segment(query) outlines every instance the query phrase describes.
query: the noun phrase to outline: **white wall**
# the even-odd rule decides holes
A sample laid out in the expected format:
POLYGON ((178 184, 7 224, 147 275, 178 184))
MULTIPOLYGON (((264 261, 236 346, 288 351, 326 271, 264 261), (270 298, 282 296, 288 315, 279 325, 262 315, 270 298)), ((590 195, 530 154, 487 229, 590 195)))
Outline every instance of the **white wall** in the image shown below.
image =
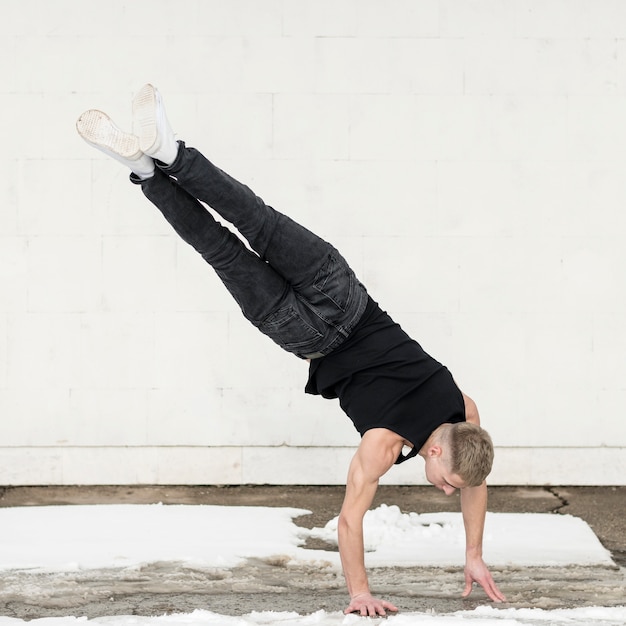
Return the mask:
MULTIPOLYGON (((4 173, 0 183, 0 484, 197 483, 342 483, 358 436, 335 403, 303 395, 307 365, 278 349, 244 321, 210 269, 174 235, 120 166, 86 145, 74 131, 75 120, 86 108, 100 108, 130 129, 130 99, 145 81, 160 86, 176 133, 253 188, 269 202, 338 244, 377 300, 435 356, 448 365, 464 390, 475 398, 498 449, 492 484, 625 484, 626 459, 626 3, 618 0, 133 0, 1 0, 0 5, 0 164, 4 173)), ((392 471, 386 482, 422 483, 422 463, 416 460, 392 471)))

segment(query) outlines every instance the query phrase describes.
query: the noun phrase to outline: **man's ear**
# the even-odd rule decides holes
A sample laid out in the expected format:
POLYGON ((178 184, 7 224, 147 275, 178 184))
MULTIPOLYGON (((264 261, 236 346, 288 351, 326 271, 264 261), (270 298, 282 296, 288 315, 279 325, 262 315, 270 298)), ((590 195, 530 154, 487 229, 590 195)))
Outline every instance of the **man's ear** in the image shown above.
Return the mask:
POLYGON ((442 450, 441 446, 434 444, 429 447, 427 453, 428 457, 434 458, 439 457, 441 456, 443 451, 442 450))

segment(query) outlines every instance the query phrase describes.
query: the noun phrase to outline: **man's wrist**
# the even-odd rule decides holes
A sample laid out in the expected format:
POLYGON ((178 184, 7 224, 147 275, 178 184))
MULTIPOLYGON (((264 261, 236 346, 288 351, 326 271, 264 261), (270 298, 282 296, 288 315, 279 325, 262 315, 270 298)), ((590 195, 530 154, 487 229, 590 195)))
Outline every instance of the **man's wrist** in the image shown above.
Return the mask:
POLYGON ((482 546, 468 546, 466 549, 466 558, 482 558, 482 546))

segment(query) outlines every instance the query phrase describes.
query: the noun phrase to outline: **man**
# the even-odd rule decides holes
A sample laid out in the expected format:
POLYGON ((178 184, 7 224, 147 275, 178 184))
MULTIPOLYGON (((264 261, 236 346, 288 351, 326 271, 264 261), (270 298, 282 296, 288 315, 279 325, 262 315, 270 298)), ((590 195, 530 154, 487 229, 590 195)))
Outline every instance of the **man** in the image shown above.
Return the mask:
POLYGON ((262 201, 251 190, 213 165, 198 151, 175 139, 159 92, 151 85, 144 85, 133 101, 134 134, 124 133, 102 111, 85 111, 76 124, 79 133, 87 142, 131 168, 130 178, 188 244, 192 245, 213 268, 237 302, 246 318, 284 349, 310 362, 306 392, 337 399, 361 435, 361 442, 349 468, 345 498, 339 518, 338 540, 343 569, 351 600, 345 612, 376 616, 398 608, 371 595, 364 563, 363 518, 372 503, 380 477, 394 465, 419 454, 424 458, 427 480, 449 495, 459 488, 466 535, 465 597, 471 592, 474 581, 481 584, 492 601, 504 601, 482 558, 482 541, 487 499, 486 475, 490 472, 494 450, 488 434, 480 428, 476 404, 459 390, 447 369, 430 356, 382 311, 335 248, 262 201), (210 206, 239 230, 254 251, 212 217, 201 202, 210 206))

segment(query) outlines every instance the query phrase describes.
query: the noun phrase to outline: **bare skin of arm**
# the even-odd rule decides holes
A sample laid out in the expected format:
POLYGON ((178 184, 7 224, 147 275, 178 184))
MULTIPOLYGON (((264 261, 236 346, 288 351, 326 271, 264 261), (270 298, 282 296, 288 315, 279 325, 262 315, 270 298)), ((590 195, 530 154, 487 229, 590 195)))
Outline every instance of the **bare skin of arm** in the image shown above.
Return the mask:
MULTIPOLYGON (((465 587, 462 597, 470 596, 474 582, 480 584, 492 601, 497 602, 507 601, 505 597, 497 587, 482 557, 482 543, 487 506, 487 485, 485 481, 479 486, 462 488, 460 492, 461 496, 461 507, 465 530, 466 540, 465 587)), ((480 425, 479 413, 475 402, 463 393, 465 404, 466 418, 468 422, 480 425)))
POLYGON ((398 610, 393 604, 373 597, 370 592, 364 560, 363 517, 371 505, 378 485, 379 478, 393 465, 405 443, 398 435, 386 429, 378 429, 367 431, 362 438, 361 443, 350 465, 345 496, 338 523, 338 543, 344 575, 351 600, 344 613, 356 612, 363 616, 386 615, 386 610, 394 611, 398 610))
POLYGON ((482 542, 487 503, 487 486, 485 482, 480 486, 461 488, 461 507, 466 537, 465 588, 462 597, 470 596, 474 582, 479 583, 492 601, 497 602, 507 601, 505 597, 497 587, 482 557, 482 542))
POLYGON ((480 426, 480 417, 476 403, 468 396, 462 392, 465 406, 465 413, 466 421, 480 426))

